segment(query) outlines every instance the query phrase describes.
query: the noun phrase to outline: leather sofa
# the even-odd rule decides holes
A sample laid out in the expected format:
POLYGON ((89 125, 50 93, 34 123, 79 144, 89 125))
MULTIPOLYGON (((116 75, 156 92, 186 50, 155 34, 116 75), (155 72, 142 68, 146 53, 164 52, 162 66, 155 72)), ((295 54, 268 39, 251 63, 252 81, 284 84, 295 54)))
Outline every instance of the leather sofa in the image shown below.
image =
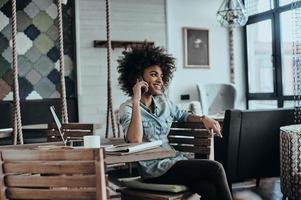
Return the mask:
POLYGON ((279 128, 282 126, 293 124, 294 119, 293 117, 294 109, 274 109, 272 110, 226 110, 223 125, 223 139, 215 139, 215 160, 216 160, 222 163, 225 169, 229 183, 235 182, 247 179, 256 178, 258 186, 260 178, 267 177, 279 177, 280 173, 280 144, 279 140, 280 132, 279 128))

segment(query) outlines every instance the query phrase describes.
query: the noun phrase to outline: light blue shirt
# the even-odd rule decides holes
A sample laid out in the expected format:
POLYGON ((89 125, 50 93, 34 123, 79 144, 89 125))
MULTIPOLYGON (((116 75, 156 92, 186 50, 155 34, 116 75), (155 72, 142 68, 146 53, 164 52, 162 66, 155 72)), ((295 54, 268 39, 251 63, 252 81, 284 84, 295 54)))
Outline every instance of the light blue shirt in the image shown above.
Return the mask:
MULTIPOLYGON (((170 128, 173 121, 186 121, 189 114, 188 112, 181 110, 173 103, 169 99, 162 95, 153 97, 154 109, 154 113, 151 112, 144 104, 140 102, 140 107, 142 120, 143 132, 143 141, 145 142, 159 140, 163 141, 162 147, 168 149, 174 149, 168 144, 168 140, 167 136, 170 128)), ((148 178, 157 177, 165 173, 174 163, 178 161, 187 159, 183 154, 177 151, 176 156, 171 158, 143 161, 139 161, 139 169, 140 173, 143 178, 148 178)), ((132 112, 132 101, 133 100, 129 99, 120 106, 119 111, 119 123, 122 125, 124 133, 127 135, 128 128, 131 120, 132 112)))

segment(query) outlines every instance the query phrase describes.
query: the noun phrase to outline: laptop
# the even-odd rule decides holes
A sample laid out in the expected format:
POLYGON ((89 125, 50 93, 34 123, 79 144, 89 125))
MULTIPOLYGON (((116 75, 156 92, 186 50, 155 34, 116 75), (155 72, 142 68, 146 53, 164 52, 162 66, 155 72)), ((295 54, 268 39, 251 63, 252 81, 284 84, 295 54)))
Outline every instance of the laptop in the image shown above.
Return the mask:
POLYGON ((65 146, 67 146, 67 141, 64 137, 64 133, 62 131, 62 125, 55 111, 55 107, 54 106, 50 106, 50 110, 54 120, 56 126, 60 134, 62 140, 65 146))

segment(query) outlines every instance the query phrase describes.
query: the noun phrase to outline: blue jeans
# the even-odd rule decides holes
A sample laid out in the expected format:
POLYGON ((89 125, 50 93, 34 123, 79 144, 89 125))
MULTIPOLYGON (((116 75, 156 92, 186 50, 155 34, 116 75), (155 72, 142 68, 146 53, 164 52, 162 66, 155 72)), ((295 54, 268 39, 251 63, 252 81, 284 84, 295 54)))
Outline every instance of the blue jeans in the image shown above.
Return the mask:
POLYGON ((187 186, 193 192, 197 193, 201 195, 202 199, 209 200, 232 200, 232 198, 227 181, 225 172, 222 165, 218 162, 210 160, 195 159, 191 160, 184 160, 176 162, 167 172, 160 176, 155 178, 146 179, 145 182, 154 183, 177 184, 182 184, 187 186))

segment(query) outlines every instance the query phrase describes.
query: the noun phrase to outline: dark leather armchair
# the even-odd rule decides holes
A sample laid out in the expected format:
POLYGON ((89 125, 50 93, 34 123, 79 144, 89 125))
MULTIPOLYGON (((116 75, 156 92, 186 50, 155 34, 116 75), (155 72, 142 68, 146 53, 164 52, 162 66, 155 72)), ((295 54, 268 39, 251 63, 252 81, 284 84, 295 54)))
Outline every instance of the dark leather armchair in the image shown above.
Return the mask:
POLYGON ((280 147, 279 143, 280 127, 286 125, 293 124, 293 109, 274 109, 272 110, 226 110, 223 126, 223 139, 221 140, 215 139, 215 159, 223 164, 230 184, 239 181, 246 179, 253 178, 257 178, 257 186, 261 177, 278 177, 280 174, 280 147))

